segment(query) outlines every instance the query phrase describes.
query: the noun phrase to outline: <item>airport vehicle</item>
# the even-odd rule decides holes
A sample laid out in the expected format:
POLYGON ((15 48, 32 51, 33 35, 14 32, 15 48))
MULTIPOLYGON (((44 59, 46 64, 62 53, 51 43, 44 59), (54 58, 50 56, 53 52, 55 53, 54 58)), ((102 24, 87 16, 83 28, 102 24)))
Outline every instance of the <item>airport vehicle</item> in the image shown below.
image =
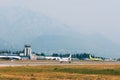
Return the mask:
POLYGON ((59 61, 60 63, 67 62, 71 63, 71 55, 70 53, 69 57, 65 58, 60 58, 59 61))
POLYGON ((89 54, 89 59, 93 61, 103 61, 103 59, 99 58, 94 58, 90 55, 89 54))

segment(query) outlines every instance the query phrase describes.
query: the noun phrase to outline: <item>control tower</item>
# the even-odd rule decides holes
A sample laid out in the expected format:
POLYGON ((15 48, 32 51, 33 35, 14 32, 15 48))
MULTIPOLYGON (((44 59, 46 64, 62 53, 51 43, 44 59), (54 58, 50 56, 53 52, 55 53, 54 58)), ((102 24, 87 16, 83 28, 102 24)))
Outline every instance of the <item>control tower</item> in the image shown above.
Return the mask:
POLYGON ((29 44, 23 46, 25 47, 24 51, 24 54, 25 56, 30 58, 30 57, 32 54, 32 50, 31 45, 27 45, 29 44))

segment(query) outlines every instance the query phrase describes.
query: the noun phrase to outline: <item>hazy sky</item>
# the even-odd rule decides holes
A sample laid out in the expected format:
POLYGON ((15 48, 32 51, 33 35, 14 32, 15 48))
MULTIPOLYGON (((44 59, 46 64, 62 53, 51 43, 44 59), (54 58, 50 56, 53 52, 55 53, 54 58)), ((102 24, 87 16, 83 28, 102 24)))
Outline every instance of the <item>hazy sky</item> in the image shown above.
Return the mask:
POLYGON ((34 11, 41 13, 56 19, 70 26, 71 26, 71 28, 81 33, 98 33, 102 34, 106 36, 117 43, 119 43, 120 45, 120 36, 119 38, 120 30, 120 0, 0 0, 0 7, 18 7, 27 8, 34 11))

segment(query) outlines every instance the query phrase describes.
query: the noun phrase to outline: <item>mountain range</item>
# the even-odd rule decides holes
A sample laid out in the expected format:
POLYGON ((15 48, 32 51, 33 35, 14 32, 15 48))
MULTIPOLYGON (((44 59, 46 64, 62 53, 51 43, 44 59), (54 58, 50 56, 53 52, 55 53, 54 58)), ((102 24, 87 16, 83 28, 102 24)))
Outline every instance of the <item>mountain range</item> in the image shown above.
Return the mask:
POLYGON ((37 12, 26 9, 15 7, 17 8, 0 8, 0 49, 22 50, 24 46, 24 44, 29 44, 32 46, 33 50, 39 52, 49 50, 55 50, 66 49, 73 50, 77 51, 84 52, 92 53, 99 56, 108 57, 118 57, 120 56, 119 51, 120 53, 120 46, 116 44, 110 40, 106 37, 98 33, 86 35, 85 34, 81 34, 71 29, 71 27, 66 25, 55 19, 50 17, 43 14, 37 13, 37 12))

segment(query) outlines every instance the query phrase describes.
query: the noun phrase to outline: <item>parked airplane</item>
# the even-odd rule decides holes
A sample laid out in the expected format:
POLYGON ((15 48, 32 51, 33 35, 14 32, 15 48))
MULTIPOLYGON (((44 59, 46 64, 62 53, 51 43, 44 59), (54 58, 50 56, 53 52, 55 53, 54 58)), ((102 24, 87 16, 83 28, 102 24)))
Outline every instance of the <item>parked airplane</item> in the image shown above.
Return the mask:
POLYGON ((93 61, 103 61, 103 59, 99 58, 94 58, 90 55, 89 54, 89 59, 93 61))
POLYGON ((19 56, 0 56, 0 59, 7 59, 14 60, 12 59, 20 60, 22 58, 19 56))
POLYGON ((59 57, 45 57, 45 59, 50 60, 59 60, 61 58, 59 57))
POLYGON ((71 63, 71 53, 68 58, 60 58, 59 61, 60 63, 67 62, 71 63))

